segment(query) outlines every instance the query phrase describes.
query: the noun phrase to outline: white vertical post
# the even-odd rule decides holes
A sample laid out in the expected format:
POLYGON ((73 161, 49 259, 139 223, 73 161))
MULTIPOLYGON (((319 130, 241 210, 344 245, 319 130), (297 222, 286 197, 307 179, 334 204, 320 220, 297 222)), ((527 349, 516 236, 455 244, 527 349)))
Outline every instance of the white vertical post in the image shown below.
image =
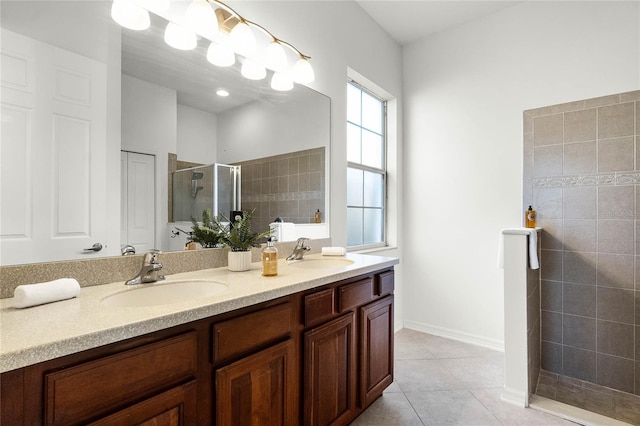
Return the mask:
POLYGON ((527 308, 527 297, 528 239, 530 230, 520 228, 503 230, 504 276, 504 311, 505 333, 504 339, 505 353, 504 389, 501 396, 502 400, 526 407, 529 403, 528 378, 527 308))

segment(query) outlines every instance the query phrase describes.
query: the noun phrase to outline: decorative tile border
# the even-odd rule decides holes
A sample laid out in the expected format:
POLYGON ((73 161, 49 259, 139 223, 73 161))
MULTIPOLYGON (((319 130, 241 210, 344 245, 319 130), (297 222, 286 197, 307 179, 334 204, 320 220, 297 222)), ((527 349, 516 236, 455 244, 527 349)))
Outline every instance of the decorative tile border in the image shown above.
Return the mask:
POLYGON ((614 173, 566 176, 545 177, 533 179, 533 187, 544 187, 548 188, 561 187, 590 186, 630 185, 640 184, 640 172, 618 172, 614 173))
POLYGON ((260 202, 281 201, 304 200, 312 200, 324 198, 323 191, 300 191, 298 192, 272 193, 264 194, 259 194, 243 195, 242 202, 260 202))

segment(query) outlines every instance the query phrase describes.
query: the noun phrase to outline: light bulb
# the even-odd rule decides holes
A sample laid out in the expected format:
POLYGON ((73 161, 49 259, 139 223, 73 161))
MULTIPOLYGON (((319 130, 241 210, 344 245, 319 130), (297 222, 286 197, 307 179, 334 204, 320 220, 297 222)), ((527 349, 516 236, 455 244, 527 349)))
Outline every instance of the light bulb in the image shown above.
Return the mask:
POLYGON ((144 30, 150 27, 150 17, 148 12, 139 6, 128 0, 114 0, 111 9, 111 16, 117 23, 126 28, 134 30, 144 30))
POLYGON ((164 12, 168 10, 170 5, 170 0, 133 0, 141 7, 156 14, 164 12))
POLYGON ((256 49, 256 41, 253 32, 247 23, 241 21, 233 27, 229 35, 234 50, 244 56, 253 56, 256 49))
POLYGON ((209 46, 207 53, 207 60, 214 65, 222 67, 227 67, 233 65, 235 62, 235 55, 233 51, 227 46, 216 42, 212 42, 209 46))
POLYGON ((177 49, 184 50, 191 50, 197 46, 197 39, 194 33, 172 22, 169 22, 165 30, 164 39, 167 44, 177 49))
POLYGON ((302 57, 295 63, 293 70, 293 81, 299 83, 303 84, 307 84, 315 80, 314 72, 312 67, 308 60, 302 57))
POLYGON ((290 77, 286 74, 281 72, 275 72, 272 77, 271 82, 271 88, 277 91, 287 91, 292 90, 294 86, 292 81, 290 77))
POLYGON ((210 4, 205 0, 195 0, 188 6, 185 17, 190 27, 198 33, 212 39, 218 30, 218 22, 214 11, 210 4))
POLYGON ((277 71, 281 71, 285 69, 287 65, 287 60, 285 52, 283 47, 278 41, 274 40, 265 48, 265 63, 267 68, 277 71))
POLYGON ((246 78, 252 80, 260 80, 266 77, 266 69, 260 64, 254 60, 246 58, 243 63, 241 69, 241 74, 246 78))
POLYGON ((221 97, 227 97, 229 96, 229 92, 227 90, 223 89, 218 89, 216 92, 217 95, 221 97))

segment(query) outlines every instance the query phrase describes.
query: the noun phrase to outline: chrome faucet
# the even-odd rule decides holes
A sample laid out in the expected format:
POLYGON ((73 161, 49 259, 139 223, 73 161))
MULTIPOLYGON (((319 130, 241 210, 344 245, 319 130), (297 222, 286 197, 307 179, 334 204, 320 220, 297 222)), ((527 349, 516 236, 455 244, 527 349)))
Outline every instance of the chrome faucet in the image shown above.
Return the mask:
POLYGON ((132 255, 136 254, 135 249, 132 245, 127 245, 121 248, 121 252, 122 256, 131 255, 132 255))
POLYGON ((163 275, 158 274, 158 271, 162 269, 163 265, 158 262, 158 256, 161 252, 158 250, 152 250, 144 255, 143 262, 141 269, 137 276, 125 282, 126 285, 132 285, 144 283, 150 283, 166 279, 163 275))
POLYGON ((296 245, 293 250, 291 254, 285 260, 303 260, 304 253, 312 248, 308 247, 310 246, 305 246, 305 242, 309 240, 309 238, 303 237, 298 239, 296 245))

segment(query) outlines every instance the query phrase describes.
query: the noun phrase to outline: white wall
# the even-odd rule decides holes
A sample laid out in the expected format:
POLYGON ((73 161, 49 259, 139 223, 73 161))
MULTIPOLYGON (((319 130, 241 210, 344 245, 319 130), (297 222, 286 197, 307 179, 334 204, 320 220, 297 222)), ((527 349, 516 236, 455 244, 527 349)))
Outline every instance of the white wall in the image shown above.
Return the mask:
POLYGON ((220 114, 218 130, 218 155, 222 163, 229 164, 325 146, 329 140, 329 115, 330 107, 328 98, 307 89, 302 94, 298 92, 285 102, 279 103, 270 103, 258 100, 227 111, 220 114))
POLYGON ((485 18, 433 36, 405 47, 403 53, 405 116, 405 234, 403 251, 404 275, 412 280, 405 284, 405 325, 499 348, 503 346, 503 293, 502 272, 496 269, 498 235, 501 228, 522 226, 522 190, 522 110, 638 89, 640 80, 639 2, 588 2, 524 2, 485 18))
POLYGON ((122 74, 122 119, 121 124, 122 140, 122 150, 155 155, 156 185, 156 247, 168 247, 169 235, 166 228, 168 220, 168 181, 167 177, 168 153, 177 151, 176 141, 177 127, 177 96, 175 90, 170 89, 122 74))
POLYGON ((178 160, 207 164, 211 164, 216 162, 218 119, 216 115, 208 112, 183 105, 177 104, 177 145, 176 152, 178 160))
MULTIPOLYGON (((257 22, 279 37, 293 44, 305 54, 310 55, 316 78, 309 86, 331 98, 330 201, 330 232, 333 244, 342 246, 346 244, 346 101, 347 67, 353 69, 397 99, 392 102, 399 121, 402 122, 402 94, 401 49, 354 1, 243 1, 234 4, 234 9, 246 18, 257 22)), ((390 191, 395 204, 390 210, 389 222, 392 229, 392 243, 398 245, 378 254, 400 257, 402 262, 396 269, 396 327, 401 326, 403 289, 402 251, 397 247, 401 247, 400 224, 398 217, 398 206, 402 206, 402 177, 397 172, 400 168, 400 159, 392 156, 387 167, 394 170, 391 180, 390 191)), ((402 154, 402 132, 401 125, 393 128, 391 137, 398 146, 397 150, 402 154)))

